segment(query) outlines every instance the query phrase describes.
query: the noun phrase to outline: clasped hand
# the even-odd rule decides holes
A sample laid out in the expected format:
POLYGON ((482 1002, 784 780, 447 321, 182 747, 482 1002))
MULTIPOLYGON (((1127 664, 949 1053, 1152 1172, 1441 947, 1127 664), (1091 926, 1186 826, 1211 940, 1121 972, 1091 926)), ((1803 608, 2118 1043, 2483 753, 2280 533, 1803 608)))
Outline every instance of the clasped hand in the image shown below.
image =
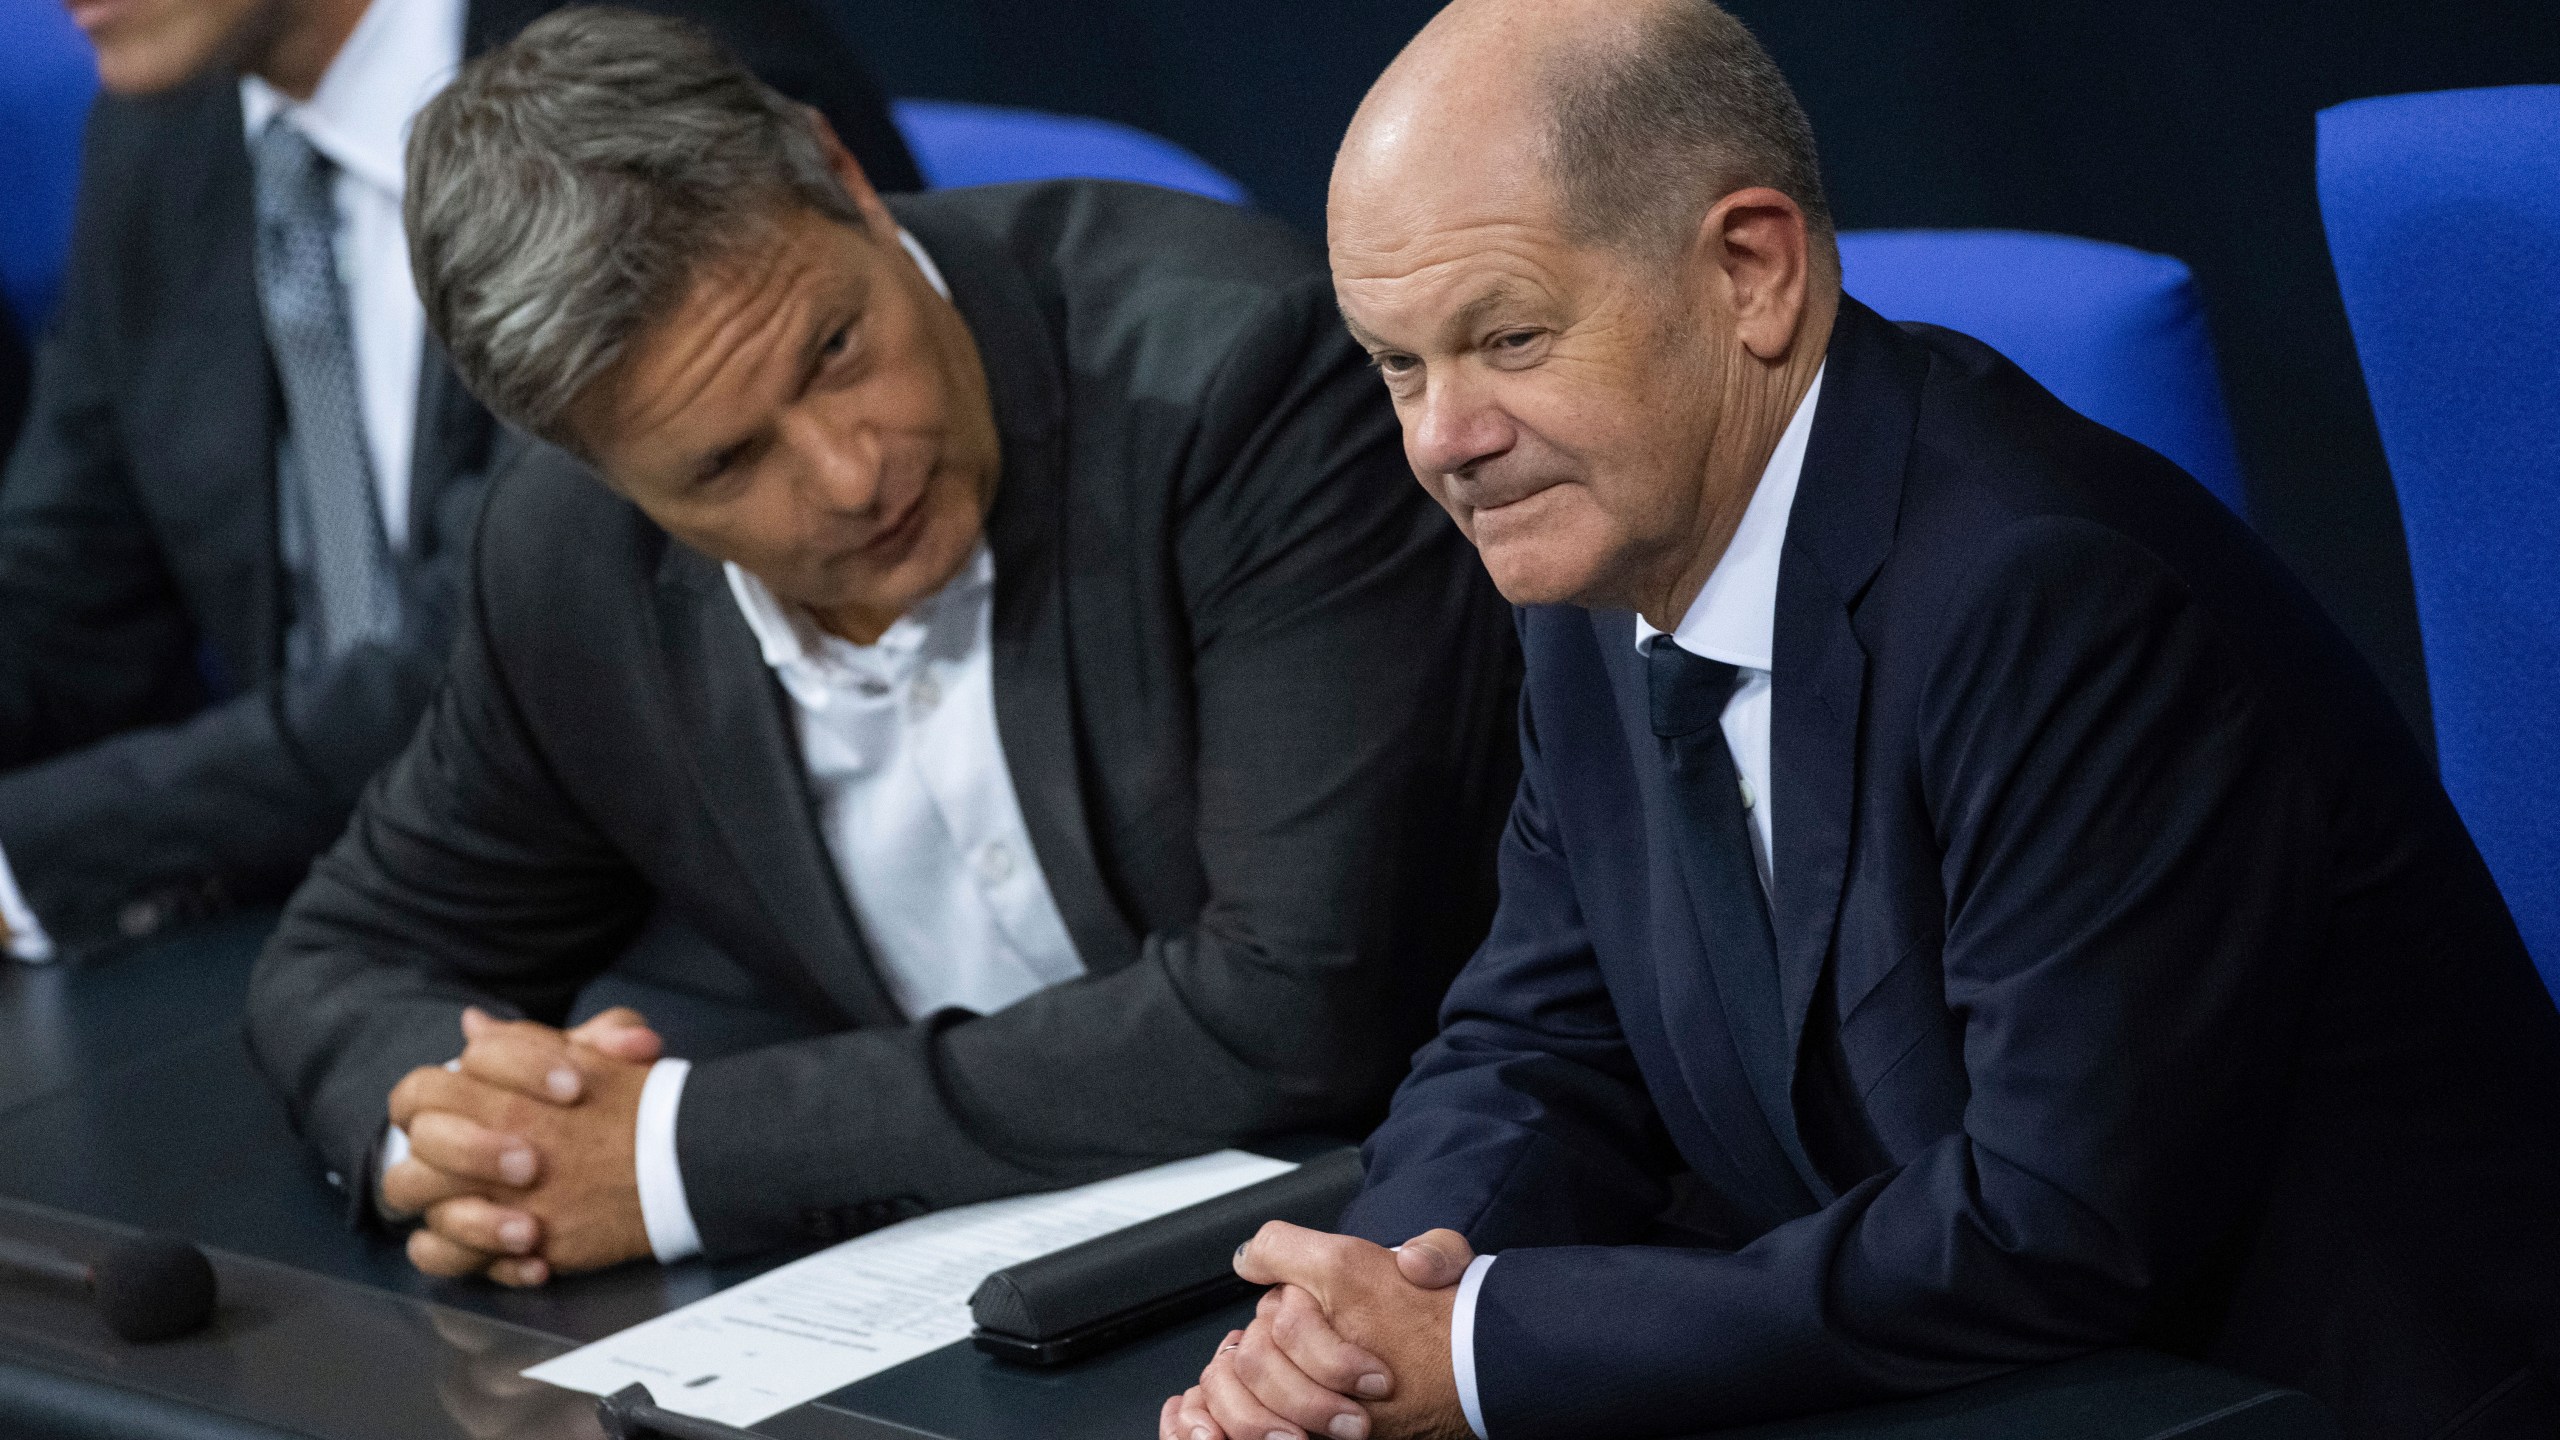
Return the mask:
POLYGON ((453 1066, 422 1066, 402 1078, 389 1097, 389 1119, 409 1138, 409 1155, 382 1175, 380 1195, 385 1211, 422 1222, 409 1238, 407 1254, 420 1271, 445 1278, 481 1274, 510 1287, 540 1285, 556 1273, 602 1268, 651 1253, 638 1197, 635 1140, 639 1095, 663 1044, 641 1015, 627 1009, 609 1010, 569 1032, 536 1023, 501 1021, 475 1008, 463 1012, 463 1052, 453 1066))
POLYGON ((1454 1231, 1434 1230, 1392 1250, 1358 1239, 1272 1222, 1237 1252, 1236 1272, 1250 1282, 1269 1286, 1248 1329, 1229 1333, 1194 1388, 1165 1402, 1160 1415, 1160 1440, 1302 1440, 1313 1435, 1341 1440, 1470 1440, 1457 1395, 1449 1348, 1455 1287, 1474 1257, 1468 1242, 1454 1231))

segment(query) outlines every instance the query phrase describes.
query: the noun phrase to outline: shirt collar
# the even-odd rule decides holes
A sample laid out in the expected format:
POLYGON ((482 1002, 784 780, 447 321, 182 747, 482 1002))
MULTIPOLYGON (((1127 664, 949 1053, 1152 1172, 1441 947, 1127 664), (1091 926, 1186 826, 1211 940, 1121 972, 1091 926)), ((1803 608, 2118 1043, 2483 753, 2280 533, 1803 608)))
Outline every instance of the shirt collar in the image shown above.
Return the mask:
POLYGON ((297 103, 254 74, 240 80, 245 134, 253 141, 279 112, 290 114, 316 149, 347 174, 394 198, 404 193, 405 143, 415 114, 449 81, 459 66, 463 42, 464 0, 374 0, 331 62, 309 101, 297 103))
MULTIPOLYGON (((1765 673, 1772 668, 1776 604, 1783 540, 1802 470, 1827 360, 1801 399, 1768 462, 1745 513, 1722 557, 1679 623, 1673 637, 1681 649, 1702 657, 1765 673)), ((1635 619, 1637 648, 1646 649, 1661 632, 1640 615, 1635 619)))
MULTIPOLYGON (((769 667, 786 672, 817 663, 835 638, 824 632, 804 610, 785 606, 760 579, 734 562, 724 562, 723 571, 733 596, 769 667)), ((848 646, 854 654, 891 652, 910 653, 919 650, 939 611, 947 605, 972 603, 993 589, 994 571, 991 549, 982 540, 956 576, 894 623, 872 647, 848 646)))

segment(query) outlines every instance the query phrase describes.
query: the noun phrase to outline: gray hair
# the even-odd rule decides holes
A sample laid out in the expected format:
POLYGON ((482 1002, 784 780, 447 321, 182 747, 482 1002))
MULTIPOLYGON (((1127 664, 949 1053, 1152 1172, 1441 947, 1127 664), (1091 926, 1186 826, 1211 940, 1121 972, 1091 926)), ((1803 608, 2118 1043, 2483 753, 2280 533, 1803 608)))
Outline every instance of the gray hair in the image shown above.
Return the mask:
POLYGON ((570 431, 571 409, 707 266, 737 257, 797 205, 857 226, 864 218, 830 169, 807 112, 766 86, 697 25, 607 7, 556 11, 469 65, 418 117, 407 153, 406 221, 413 271, 429 323, 465 384, 500 417, 540 437, 581 451, 570 431))
POLYGON ((1684 246, 1715 202, 1739 189, 1767 185, 1795 200, 1818 238, 1833 232, 1810 121, 1774 60, 1740 21, 1708 0, 1658 0, 1629 38, 1560 55, 1548 73, 1553 109, 1550 164, 1570 235, 1578 240, 1660 257, 1684 246))

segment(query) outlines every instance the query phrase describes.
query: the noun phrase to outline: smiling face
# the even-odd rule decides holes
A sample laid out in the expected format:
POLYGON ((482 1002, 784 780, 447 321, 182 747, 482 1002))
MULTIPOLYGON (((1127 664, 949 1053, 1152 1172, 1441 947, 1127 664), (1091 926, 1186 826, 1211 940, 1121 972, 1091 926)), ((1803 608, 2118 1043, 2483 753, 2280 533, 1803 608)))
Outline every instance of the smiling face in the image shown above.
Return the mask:
POLYGON ((583 403, 577 427, 606 481, 677 538, 714 558, 737 563, 835 633, 864 644, 958 573, 979 539, 1001 465, 998 439, 979 353, 964 323, 895 240, 893 223, 872 199, 869 231, 801 209, 776 220, 766 241, 700 275, 672 316, 644 334, 607 384, 583 403))

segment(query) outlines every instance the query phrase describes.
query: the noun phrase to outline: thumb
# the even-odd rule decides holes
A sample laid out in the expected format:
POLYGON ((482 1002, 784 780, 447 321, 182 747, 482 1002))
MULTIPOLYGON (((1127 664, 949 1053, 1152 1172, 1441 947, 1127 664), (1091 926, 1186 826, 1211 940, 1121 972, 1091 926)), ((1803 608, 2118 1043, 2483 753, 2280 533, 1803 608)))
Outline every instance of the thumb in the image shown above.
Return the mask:
POLYGON ((1425 1289, 1438 1289, 1458 1284, 1476 1255, 1466 1238, 1452 1229, 1435 1229, 1408 1241, 1395 1251, 1399 1273, 1410 1283, 1425 1289))
POLYGON ((650 1026, 642 1014, 627 1007, 616 1007, 597 1014, 568 1033, 568 1038, 613 1058, 632 1063, 652 1063, 664 1052, 663 1040, 650 1026))

